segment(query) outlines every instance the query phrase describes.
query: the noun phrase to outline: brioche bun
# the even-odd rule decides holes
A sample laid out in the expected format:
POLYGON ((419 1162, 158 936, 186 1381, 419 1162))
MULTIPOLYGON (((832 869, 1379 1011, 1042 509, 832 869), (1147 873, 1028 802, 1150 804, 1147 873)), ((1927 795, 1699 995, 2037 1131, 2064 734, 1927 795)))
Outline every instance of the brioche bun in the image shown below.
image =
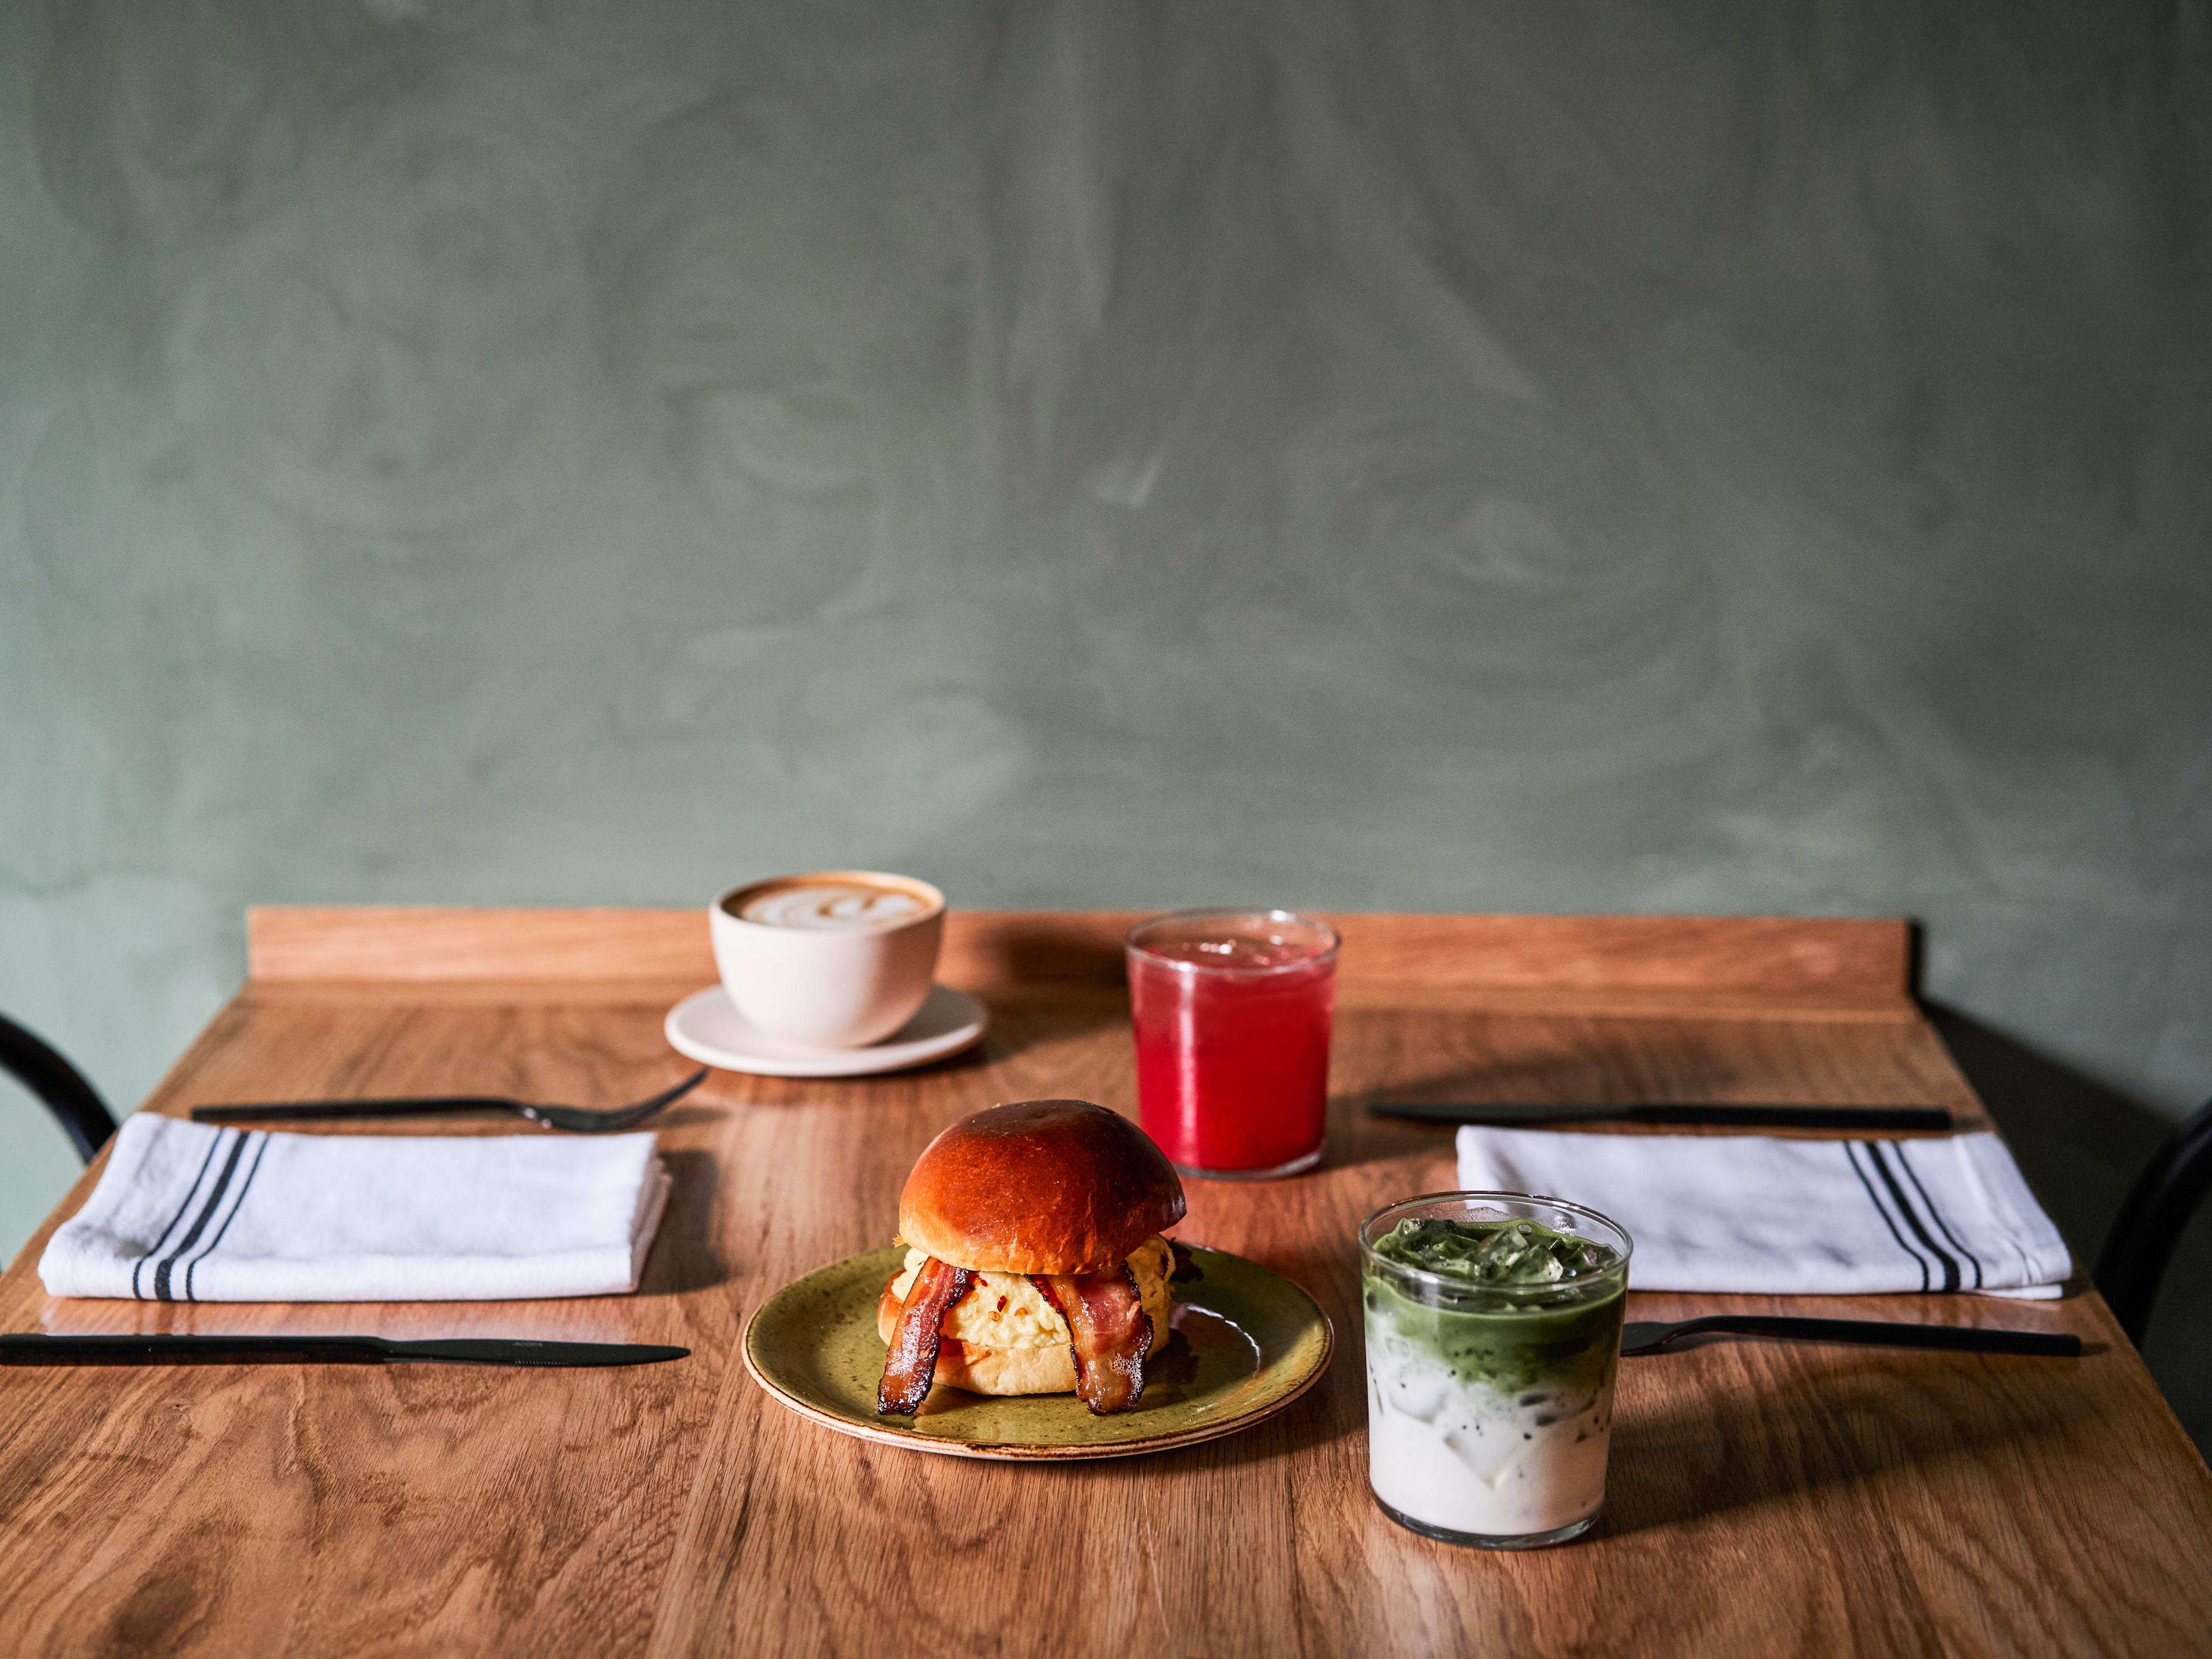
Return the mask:
POLYGON ((899 1235, 908 1244, 952 1266, 1022 1274, 1090 1274, 1116 1270, 1147 1237, 1172 1227, 1185 1213, 1184 1196, 1176 1173, 1154 1143, 1134 1124, 1103 1107, 1077 1100, 1044 1100, 996 1106, 950 1126, 926 1147, 906 1182, 900 1205, 899 1235))

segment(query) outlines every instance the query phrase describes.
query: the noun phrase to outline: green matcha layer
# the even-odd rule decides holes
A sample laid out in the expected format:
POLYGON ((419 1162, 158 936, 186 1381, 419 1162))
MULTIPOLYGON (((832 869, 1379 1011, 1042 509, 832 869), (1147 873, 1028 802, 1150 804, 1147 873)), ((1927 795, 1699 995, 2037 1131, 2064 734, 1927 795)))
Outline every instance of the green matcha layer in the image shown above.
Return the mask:
POLYGON ((1391 1262, 1474 1285, 1511 1287, 1553 1285, 1570 1279, 1601 1273, 1620 1260, 1613 1248, 1523 1218, 1471 1222, 1439 1218, 1407 1218, 1371 1245, 1376 1255, 1391 1262))
POLYGON ((1371 1339, 1384 1332, 1413 1346, 1450 1371, 1455 1382, 1512 1395, 1539 1388, 1580 1396, 1595 1395, 1611 1379, 1625 1304, 1625 1277, 1608 1272, 1620 1259, 1611 1248, 1526 1221, 1476 1222, 1407 1219, 1370 1247, 1384 1261, 1437 1276, 1422 1281, 1367 1267, 1364 1294, 1371 1339))

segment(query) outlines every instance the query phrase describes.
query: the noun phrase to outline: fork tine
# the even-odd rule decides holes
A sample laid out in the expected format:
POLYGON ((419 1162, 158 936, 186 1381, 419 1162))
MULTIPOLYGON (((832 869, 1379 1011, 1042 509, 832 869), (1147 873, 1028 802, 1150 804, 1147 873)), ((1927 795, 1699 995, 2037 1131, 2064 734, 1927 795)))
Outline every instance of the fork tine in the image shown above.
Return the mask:
POLYGON ((672 1103, 696 1087, 708 1077, 711 1068, 702 1066, 690 1077, 661 1093, 629 1109, 641 1115, 672 1103))
POLYGON ((703 1067, 690 1078, 659 1094, 627 1108, 605 1109, 538 1106, 523 1108, 524 1114, 547 1127, 571 1133, 617 1133, 639 1124, 697 1086, 710 1073, 703 1067))

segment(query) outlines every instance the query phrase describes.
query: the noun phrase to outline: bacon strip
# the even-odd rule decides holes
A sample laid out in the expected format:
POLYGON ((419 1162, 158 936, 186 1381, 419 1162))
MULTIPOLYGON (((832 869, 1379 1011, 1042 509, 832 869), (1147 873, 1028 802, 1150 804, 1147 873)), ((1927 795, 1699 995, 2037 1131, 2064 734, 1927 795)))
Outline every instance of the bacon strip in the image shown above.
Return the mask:
POLYGON ((1168 1244, 1173 1261, 1173 1269, 1169 1276, 1170 1283, 1178 1284, 1197 1281, 1202 1279, 1202 1273, 1190 1250, 1172 1238, 1163 1241, 1168 1244))
POLYGON ((878 1391, 878 1414, 913 1415, 932 1387, 940 1347, 942 1322, 947 1311, 970 1291, 979 1276, 971 1269, 952 1267, 933 1257, 924 1260, 909 1289, 890 1340, 889 1355, 878 1391))
POLYGON ((1152 1341, 1152 1326, 1142 1308, 1133 1273, 1125 1262, 1118 1273, 1096 1275, 1031 1275, 1031 1281, 1066 1322, 1071 1332, 1079 1396, 1094 1415, 1131 1409, 1138 1404, 1145 1384, 1143 1363, 1152 1341))

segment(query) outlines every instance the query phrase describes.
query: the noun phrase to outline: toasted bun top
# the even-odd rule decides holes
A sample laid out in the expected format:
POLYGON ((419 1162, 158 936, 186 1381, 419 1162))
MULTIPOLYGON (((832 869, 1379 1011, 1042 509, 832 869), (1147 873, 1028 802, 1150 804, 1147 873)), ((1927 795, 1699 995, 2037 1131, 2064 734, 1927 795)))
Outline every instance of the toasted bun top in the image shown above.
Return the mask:
POLYGON ((1076 1100, 1046 1100, 1002 1105, 979 1112, 946 1128, 924 1150, 903 1187, 899 1233, 907 1243, 953 1266, 1019 1273, 1073 1274, 1111 1272, 1150 1236, 1176 1224, 1186 1210, 1176 1173, 1154 1143, 1135 1125, 1105 1108, 1076 1100))

